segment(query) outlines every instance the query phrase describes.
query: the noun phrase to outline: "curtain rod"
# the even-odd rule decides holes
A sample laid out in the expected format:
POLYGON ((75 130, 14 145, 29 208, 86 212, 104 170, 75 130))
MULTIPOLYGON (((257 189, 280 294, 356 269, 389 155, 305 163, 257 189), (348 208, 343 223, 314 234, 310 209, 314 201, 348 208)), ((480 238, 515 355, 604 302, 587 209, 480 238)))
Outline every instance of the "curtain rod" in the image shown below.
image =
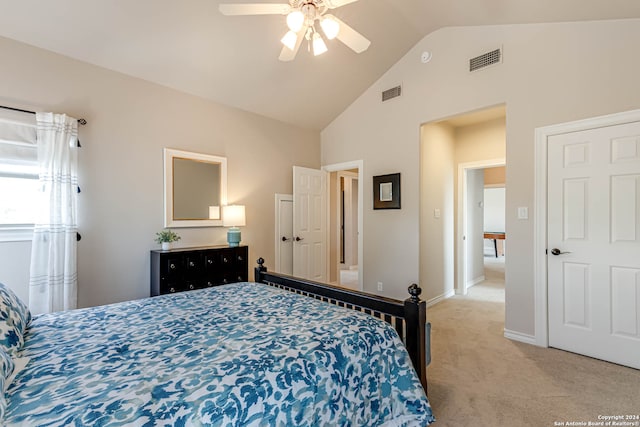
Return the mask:
MULTIPOLYGON (((12 107, 4 106, 0 105, 0 108, 20 112, 32 114, 36 114, 36 112, 34 111, 26 110, 12 107)), ((86 125, 87 123, 88 122, 84 119, 82 118, 77 120, 79 125, 86 125)))

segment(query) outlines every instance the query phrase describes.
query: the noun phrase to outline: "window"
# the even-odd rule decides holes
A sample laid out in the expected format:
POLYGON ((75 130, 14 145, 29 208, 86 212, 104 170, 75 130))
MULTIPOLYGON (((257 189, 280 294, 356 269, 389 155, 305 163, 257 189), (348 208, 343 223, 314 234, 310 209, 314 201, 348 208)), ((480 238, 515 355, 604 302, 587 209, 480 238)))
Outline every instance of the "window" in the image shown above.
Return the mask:
POLYGON ((0 199, 0 226, 4 227, 9 225, 26 224, 34 224, 37 210, 37 199, 41 192, 39 186, 38 177, 37 173, 34 173, 26 168, 13 168, 20 170, 19 173, 6 173, 6 165, 0 165, 0 193, 2 196, 0 199))
POLYGON ((9 113, 1 112, 0 117, 0 241, 12 241, 31 240, 34 225, 38 211, 39 198, 42 194, 38 180, 37 157, 37 150, 35 142, 35 119, 33 115, 16 119, 15 115, 7 117, 9 113))
POLYGON ((10 241, 31 240, 33 226, 36 220, 38 202, 42 194, 37 175, 27 167, 7 168, 8 165, 0 164, 0 241, 10 241), (12 173, 7 173, 7 169, 13 169, 12 173), (16 169, 21 171, 16 174, 16 169))

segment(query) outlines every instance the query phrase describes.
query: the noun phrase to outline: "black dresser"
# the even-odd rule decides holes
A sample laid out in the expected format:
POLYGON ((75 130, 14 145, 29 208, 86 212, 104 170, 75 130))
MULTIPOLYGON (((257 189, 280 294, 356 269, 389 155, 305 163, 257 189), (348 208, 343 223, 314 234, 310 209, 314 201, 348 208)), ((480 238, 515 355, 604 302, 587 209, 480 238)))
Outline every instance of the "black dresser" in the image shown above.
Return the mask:
POLYGON ((198 289, 236 282, 248 281, 248 246, 233 247, 223 246, 209 246, 205 247, 182 248, 164 251, 156 250, 151 250, 151 296, 198 289))

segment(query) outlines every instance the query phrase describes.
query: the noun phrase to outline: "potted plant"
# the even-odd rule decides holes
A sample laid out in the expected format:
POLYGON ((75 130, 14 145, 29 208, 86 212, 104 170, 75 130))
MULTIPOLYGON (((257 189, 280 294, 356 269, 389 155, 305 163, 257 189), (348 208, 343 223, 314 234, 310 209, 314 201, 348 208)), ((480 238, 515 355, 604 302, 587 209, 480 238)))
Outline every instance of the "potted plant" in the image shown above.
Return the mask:
POLYGON ((162 250, 167 250, 171 249, 171 243, 177 241, 181 239, 181 237, 171 230, 165 229, 156 233, 156 237, 155 241, 161 244, 162 250))

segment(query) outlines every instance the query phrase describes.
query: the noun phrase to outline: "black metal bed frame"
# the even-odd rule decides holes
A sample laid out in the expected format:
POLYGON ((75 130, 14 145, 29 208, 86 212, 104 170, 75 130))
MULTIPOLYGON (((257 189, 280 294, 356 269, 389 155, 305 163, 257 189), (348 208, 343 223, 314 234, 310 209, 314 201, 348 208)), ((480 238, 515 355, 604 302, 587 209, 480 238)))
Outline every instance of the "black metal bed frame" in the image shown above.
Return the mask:
POLYGON ((258 258, 258 265, 255 269, 255 281, 331 303, 340 306, 370 314, 385 321, 393 326, 404 343, 426 394, 427 388, 426 368, 429 352, 427 335, 426 308, 426 302, 419 299, 422 289, 415 284, 408 286, 409 298, 403 301, 338 287, 322 283, 266 271, 263 258, 258 258))

